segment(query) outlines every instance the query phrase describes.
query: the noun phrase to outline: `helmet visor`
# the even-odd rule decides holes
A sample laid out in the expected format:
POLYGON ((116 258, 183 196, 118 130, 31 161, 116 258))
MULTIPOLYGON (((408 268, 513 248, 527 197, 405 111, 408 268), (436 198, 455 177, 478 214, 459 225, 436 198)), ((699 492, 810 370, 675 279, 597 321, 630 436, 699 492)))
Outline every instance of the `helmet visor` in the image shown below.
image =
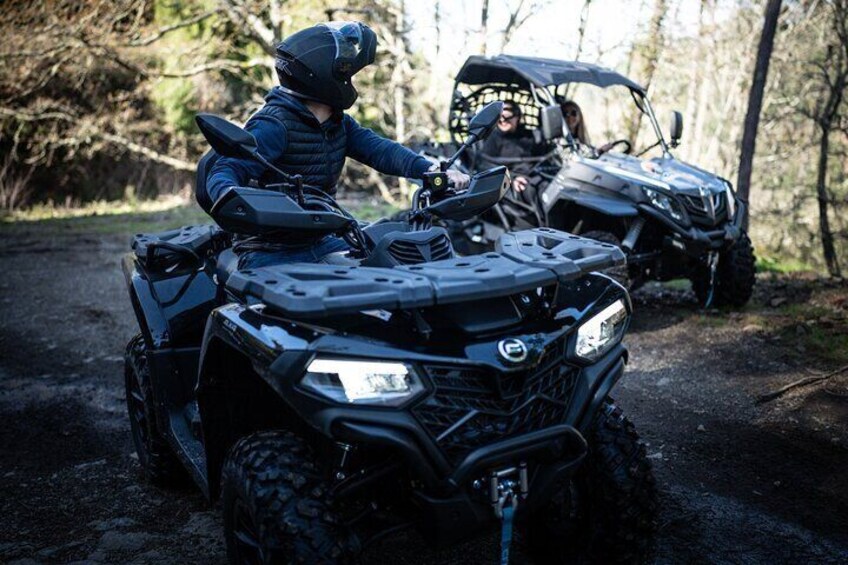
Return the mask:
POLYGON ((363 48, 363 39, 362 28, 359 23, 343 22, 330 22, 324 25, 331 29, 335 44, 336 50, 334 59, 333 70, 335 76, 340 79, 346 80, 361 69, 362 63, 360 55, 363 48))

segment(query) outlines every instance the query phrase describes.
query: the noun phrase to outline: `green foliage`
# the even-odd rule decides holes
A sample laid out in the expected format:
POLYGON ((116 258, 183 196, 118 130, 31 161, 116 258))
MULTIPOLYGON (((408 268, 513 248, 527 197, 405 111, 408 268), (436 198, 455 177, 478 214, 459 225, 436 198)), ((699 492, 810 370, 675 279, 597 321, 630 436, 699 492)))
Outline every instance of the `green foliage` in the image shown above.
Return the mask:
POLYGON ((176 131, 183 134, 193 133, 195 129, 194 124, 194 116, 197 112, 194 85, 189 79, 179 78, 170 78, 159 81, 151 90, 151 98, 155 105, 161 110, 165 122, 176 131))
POLYGON ((800 260, 789 258, 780 258, 761 254, 757 254, 756 268, 758 272, 767 273, 788 273, 810 271, 815 271, 814 267, 800 260))

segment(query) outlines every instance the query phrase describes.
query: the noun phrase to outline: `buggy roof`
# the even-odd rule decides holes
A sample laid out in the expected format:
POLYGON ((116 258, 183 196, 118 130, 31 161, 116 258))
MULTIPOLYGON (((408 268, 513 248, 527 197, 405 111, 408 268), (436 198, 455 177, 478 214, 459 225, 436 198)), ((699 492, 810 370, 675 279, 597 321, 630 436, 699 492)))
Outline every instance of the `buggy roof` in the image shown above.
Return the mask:
POLYGON ((473 85, 495 83, 520 84, 532 83, 536 86, 558 85, 568 83, 588 83, 604 88, 616 85, 623 85, 644 95, 645 91, 643 87, 620 74, 607 68, 582 62, 507 55, 499 55, 493 57, 473 56, 469 57, 457 75, 456 82, 473 85))

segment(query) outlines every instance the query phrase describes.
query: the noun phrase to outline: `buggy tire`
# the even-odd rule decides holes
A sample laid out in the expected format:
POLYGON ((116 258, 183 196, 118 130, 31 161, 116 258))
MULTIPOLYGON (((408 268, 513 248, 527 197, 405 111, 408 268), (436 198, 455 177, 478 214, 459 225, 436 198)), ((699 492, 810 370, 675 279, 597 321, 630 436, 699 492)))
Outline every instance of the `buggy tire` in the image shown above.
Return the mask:
POLYGON ((231 563, 289 563, 326 564, 349 563, 355 560, 359 547, 356 537, 340 523, 319 468, 306 444, 294 434, 282 431, 263 431, 241 438, 230 451, 222 471, 222 505, 228 557, 231 563))
MULTIPOLYGON (((614 267, 601 271, 605 274, 611 277, 622 285, 625 289, 629 291, 632 285, 632 281, 630 276, 628 262, 623 265, 614 267)), ((597 230, 587 232, 579 235, 584 238, 593 239, 605 243, 609 243, 621 248, 621 240, 610 232, 597 230)))
MULTIPOLYGON (((745 305, 751 298, 755 281, 755 257, 751 241, 747 233, 743 231, 739 239, 730 247, 720 254, 715 277, 715 286, 711 306, 727 306, 739 308, 745 305)), ((700 266, 691 278, 692 286, 701 307, 706 306, 709 296, 710 277, 708 267, 700 266)))
POLYGON ((187 484, 187 473, 162 434, 157 423, 155 407, 152 394, 147 357, 147 348, 142 335, 138 334, 129 341, 125 355, 125 394, 133 441, 142 470, 147 479, 155 485, 163 487, 179 487, 187 484))
POLYGON ((538 563, 641 563, 647 561, 652 554, 657 504, 656 484, 650 464, 634 426, 611 401, 606 401, 598 412, 588 434, 589 452, 586 460, 573 478, 562 482, 546 507, 529 518, 526 527, 525 539, 530 552, 538 563))

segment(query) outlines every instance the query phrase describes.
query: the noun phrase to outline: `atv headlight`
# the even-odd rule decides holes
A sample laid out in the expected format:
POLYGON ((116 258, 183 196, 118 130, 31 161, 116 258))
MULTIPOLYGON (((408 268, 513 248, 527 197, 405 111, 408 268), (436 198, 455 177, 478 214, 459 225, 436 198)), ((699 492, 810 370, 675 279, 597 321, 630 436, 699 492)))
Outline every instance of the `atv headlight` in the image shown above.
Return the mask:
POLYGON ((315 358, 309 365, 300 385, 305 388, 340 403, 397 406, 426 389, 412 367, 400 362, 366 361, 315 358))
POLYGON ((683 221, 685 217, 685 213, 677 200, 671 196, 660 191, 646 186, 642 186, 642 190, 653 206, 661 210, 677 221, 683 221))
POLYGON ((623 300, 619 299, 594 316, 578 328, 575 349, 575 354, 583 359, 594 361, 608 351, 622 339, 627 324, 628 314, 623 300))
POLYGON ((727 203, 728 218, 731 220, 734 218, 736 211, 736 198, 731 185, 729 181, 724 181, 725 187, 725 195, 727 203))

